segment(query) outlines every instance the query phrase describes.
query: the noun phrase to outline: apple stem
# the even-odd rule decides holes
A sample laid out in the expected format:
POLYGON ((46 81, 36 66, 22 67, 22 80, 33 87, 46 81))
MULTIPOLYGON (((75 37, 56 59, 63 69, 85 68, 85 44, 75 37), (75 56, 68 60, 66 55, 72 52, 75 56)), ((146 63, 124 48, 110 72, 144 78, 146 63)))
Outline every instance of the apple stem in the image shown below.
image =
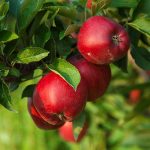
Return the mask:
POLYGON ((59 119, 64 122, 66 122, 66 118, 63 113, 59 114, 58 115, 59 119))
POLYGON ((119 44, 121 41, 118 35, 113 35, 112 38, 113 42, 115 45, 119 45, 119 44))

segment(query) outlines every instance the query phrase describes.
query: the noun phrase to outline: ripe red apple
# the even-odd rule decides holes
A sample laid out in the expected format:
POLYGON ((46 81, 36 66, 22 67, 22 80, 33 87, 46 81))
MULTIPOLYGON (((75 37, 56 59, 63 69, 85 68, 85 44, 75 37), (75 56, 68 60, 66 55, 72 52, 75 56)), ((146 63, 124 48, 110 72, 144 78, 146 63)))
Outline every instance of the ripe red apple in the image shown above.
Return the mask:
POLYGON ((50 72, 41 79, 38 83, 34 91, 33 96, 33 103, 35 107, 38 112, 43 118, 46 121, 51 124, 56 125, 63 124, 61 123, 67 121, 71 121, 77 116, 77 114, 78 116, 85 106, 87 98, 87 88, 86 83, 81 77, 81 80, 78 86, 76 91, 59 75, 53 72, 50 72))
POLYGON ((137 89, 134 89, 130 91, 129 96, 129 102, 135 104, 140 101, 141 95, 141 90, 137 89))
POLYGON ((79 71, 82 77, 86 80, 88 88, 88 100, 93 101, 100 97, 101 96, 105 93, 109 85, 111 78, 111 73, 110 66, 108 65, 99 65, 93 64, 89 62, 80 55, 76 55, 70 58, 69 57, 69 62, 75 66, 79 71))
POLYGON ((73 123, 71 122, 66 122, 63 126, 59 128, 59 134, 62 138, 63 139, 66 141, 71 142, 80 142, 85 135, 87 131, 88 127, 88 125, 85 121, 85 123, 77 139, 78 140, 75 140, 73 132, 73 123))
POLYGON ((150 70, 149 70, 145 72, 148 74, 146 75, 150 76, 150 70))
POLYGON ((90 9, 91 9, 92 5, 92 0, 87 0, 86 7, 90 9))
POLYGON ((108 18, 101 16, 95 16, 90 18, 85 21, 80 29, 78 36, 78 39, 77 46, 81 54, 89 61, 96 64, 107 64, 115 61, 121 58, 126 55, 130 45, 129 37, 127 31, 119 24, 113 21, 108 18))
POLYGON ((46 122, 37 111, 34 106, 31 98, 28 98, 28 104, 27 102, 28 106, 28 109, 29 113, 37 127, 45 130, 56 129, 63 125, 64 123, 63 121, 61 125, 52 125, 46 122))

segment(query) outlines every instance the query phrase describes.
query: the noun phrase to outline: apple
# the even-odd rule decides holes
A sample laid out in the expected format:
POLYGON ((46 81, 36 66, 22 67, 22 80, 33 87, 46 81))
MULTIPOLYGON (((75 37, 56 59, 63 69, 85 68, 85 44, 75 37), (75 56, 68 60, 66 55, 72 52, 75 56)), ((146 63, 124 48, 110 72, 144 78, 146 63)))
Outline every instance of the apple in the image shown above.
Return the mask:
POLYGON ((92 8, 92 0, 87 0, 86 7, 90 9, 92 8))
POLYGON ((80 142, 85 135, 87 131, 88 128, 88 124, 85 122, 83 127, 77 139, 78 140, 75 140, 73 132, 73 123, 71 122, 66 122, 63 126, 59 128, 59 134, 62 139, 69 142, 80 142))
POLYGON ((67 83, 60 75, 53 72, 50 72, 42 78, 37 84, 33 94, 33 103, 35 107, 38 112, 42 117, 44 120, 53 125, 59 125, 63 123, 61 122, 71 121, 77 116, 79 115, 84 108, 86 103, 87 97, 87 87, 86 83, 82 77, 81 80, 76 90, 74 90, 72 86, 67 83))
POLYGON ((128 48, 129 50, 130 42, 129 37, 127 31, 119 24, 106 17, 100 16, 93 16, 85 21, 80 29, 78 36, 77 45, 78 48, 81 54, 89 61, 95 64, 108 64, 112 62, 116 61, 120 59, 127 54, 128 48))
POLYGON ((145 72, 148 74, 146 75, 150 76, 150 70, 149 70, 145 72))
POLYGON ((33 103, 32 99, 30 98, 28 98, 28 104, 27 102, 28 107, 28 111, 30 115, 32 118, 32 119, 38 128, 46 130, 55 129, 57 129, 65 123, 63 121, 61 125, 52 125, 45 121, 37 111, 34 106, 33 103))
POLYGON ((141 90, 137 89, 134 89, 130 91, 129 96, 129 102, 134 104, 139 102, 141 97, 141 90))
POLYGON ((86 98, 90 101, 94 101, 105 93, 109 85, 111 78, 111 73, 110 66, 108 65, 99 65, 93 64, 89 62, 80 55, 76 55, 69 58, 68 61, 76 67, 79 71, 82 77, 86 80, 88 89, 88 98, 86 98))

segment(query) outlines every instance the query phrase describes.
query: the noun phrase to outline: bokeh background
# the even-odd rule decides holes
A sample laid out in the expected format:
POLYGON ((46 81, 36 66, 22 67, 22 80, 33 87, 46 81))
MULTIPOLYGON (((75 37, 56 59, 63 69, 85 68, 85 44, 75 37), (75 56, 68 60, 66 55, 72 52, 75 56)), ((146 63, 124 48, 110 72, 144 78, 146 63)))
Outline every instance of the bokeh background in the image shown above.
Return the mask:
POLYGON ((29 150, 33 149, 40 150, 61 150, 59 149, 68 150, 132 150, 150 150, 150 91, 150 83, 148 74, 135 66, 130 64, 127 75, 121 71, 114 65, 111 66, 112 70, 112 80, 108 90, 107 91, 104 96, 99 99, 96 103, 88 103, 86 107, 86 111, 88 112, 89 120, 89 128, 87 133, 83 140, 79 143, 72 143, 66 142, 60 138, 57 130, 49 131, 45 131, 37 128, 33 122, 27 110, 27 98, 21 99, 21 94, 23 90, 31 81, 26 81, 21 84, 12 94, 14 104, 13 105, 16 112, 11 112, 5 109, 1 105, 0 110, 0 150, 29 150), (141 93, 137 101, 131 100, 130 97, 130 93, 133 89, 137 89, 141 91, 141 93))

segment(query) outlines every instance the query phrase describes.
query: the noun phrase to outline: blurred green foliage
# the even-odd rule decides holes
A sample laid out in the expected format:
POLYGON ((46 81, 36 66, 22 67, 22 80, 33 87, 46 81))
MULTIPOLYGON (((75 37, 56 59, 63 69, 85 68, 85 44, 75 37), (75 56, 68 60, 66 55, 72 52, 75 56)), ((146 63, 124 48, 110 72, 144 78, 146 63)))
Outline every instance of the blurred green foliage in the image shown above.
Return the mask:
MULTIPOLYGON (((0 105, 0 150, 61 150, 146 150, 150 150, 150 82, 148 74, 143 70, 137 67, 139 66, 146 70, 150 70, 150 46, 149 41, 150 33, 149 26, 150 22, 149 15, 150 9, 149 0, 96 0, 92 11, 85 9, 86 0, 73 0, 71 4, 64 0, 47 0, 43 1, 37 0, 0 0, 0 7, 0 80, 1 104, 9 109, 10 102, 15 112, 10 112, 0 105), (108 90, 96 103, 87 103, 86 110, 89 117, 89 128, 87 133, 83 140, 78 144, 65 142, 59 136, 58 131, 46 131, 38 129, 33 122, 27 110, 27 98, 22 98, 22 94, 27 97, 32 95, 30 86, 34 86, 45 72, 45 64, 51 64, 54 60, 57 57, 66 59, 71 53, 70 49, 75 46, 76 41, 68 36, 72 33, 78 32, 80 26, 84 20, 93 15, 105 15, 125 26, 130 36, 132 45, 131 54, 138 66, 132 61, 128 61, 126 57, 111 65, 112 73, 112 80, 108 90), (130 104, 129 95, 132 89, 139 89, 142 93, 138 103, 130 104), (17 59, 24 60, 22 65, 15 64, 17 59), (25 88, 30 85, 29 91, 25 88), (37 63, 30 63, 39 61, 37 63), (130 63, 127 68, 128 62, 130 63), (35 51, 35 46, 37 51, 35 51)), ((64 70, 64 66, 60 69, 64 70)))
MULTIPOLYGON (((41 150, 84 150, 82 149, 91 150, 150 150, 150 110, 148 109, 148 105, 140 107, 143 102, 150 98, 149 88, 145 86, 142 90, 141 100, 136 104, 130 104, 128 99, 129 93, 132 87, 133 86, 140 89, 142 85, 147 84, 150 82, 145 80, 142 75, 141 77, 130 65, 129 68, 129 72, 130 73, 126 74, 120 71, 116 66, 112 65, 112 69, 113 79, 109 88, 106 94, 95 103, 87 103, 86 109, 88 113, 89 117, 89 128, 87 133, 83 140, 79 143, 69 143, 62 140, 59 136, 58 131, 45 131, 37 128, 33 122, 27 110, 27 98, 21 99, 21 94, 25 87, 29 84, 31 84, 32 80, 24 81, 15 91, 11 96, 13 97, 15 110, 18 112, 11 113, 2 107, 0 109, 0 150, 28 150, 32 149, 41 150), (131 81, 126 79, 130 77, 131 81), (119 91, 125 90, 120 93, 119 91)), ((36 75, 41 73, 41 70, 36 70, 36 75)))

